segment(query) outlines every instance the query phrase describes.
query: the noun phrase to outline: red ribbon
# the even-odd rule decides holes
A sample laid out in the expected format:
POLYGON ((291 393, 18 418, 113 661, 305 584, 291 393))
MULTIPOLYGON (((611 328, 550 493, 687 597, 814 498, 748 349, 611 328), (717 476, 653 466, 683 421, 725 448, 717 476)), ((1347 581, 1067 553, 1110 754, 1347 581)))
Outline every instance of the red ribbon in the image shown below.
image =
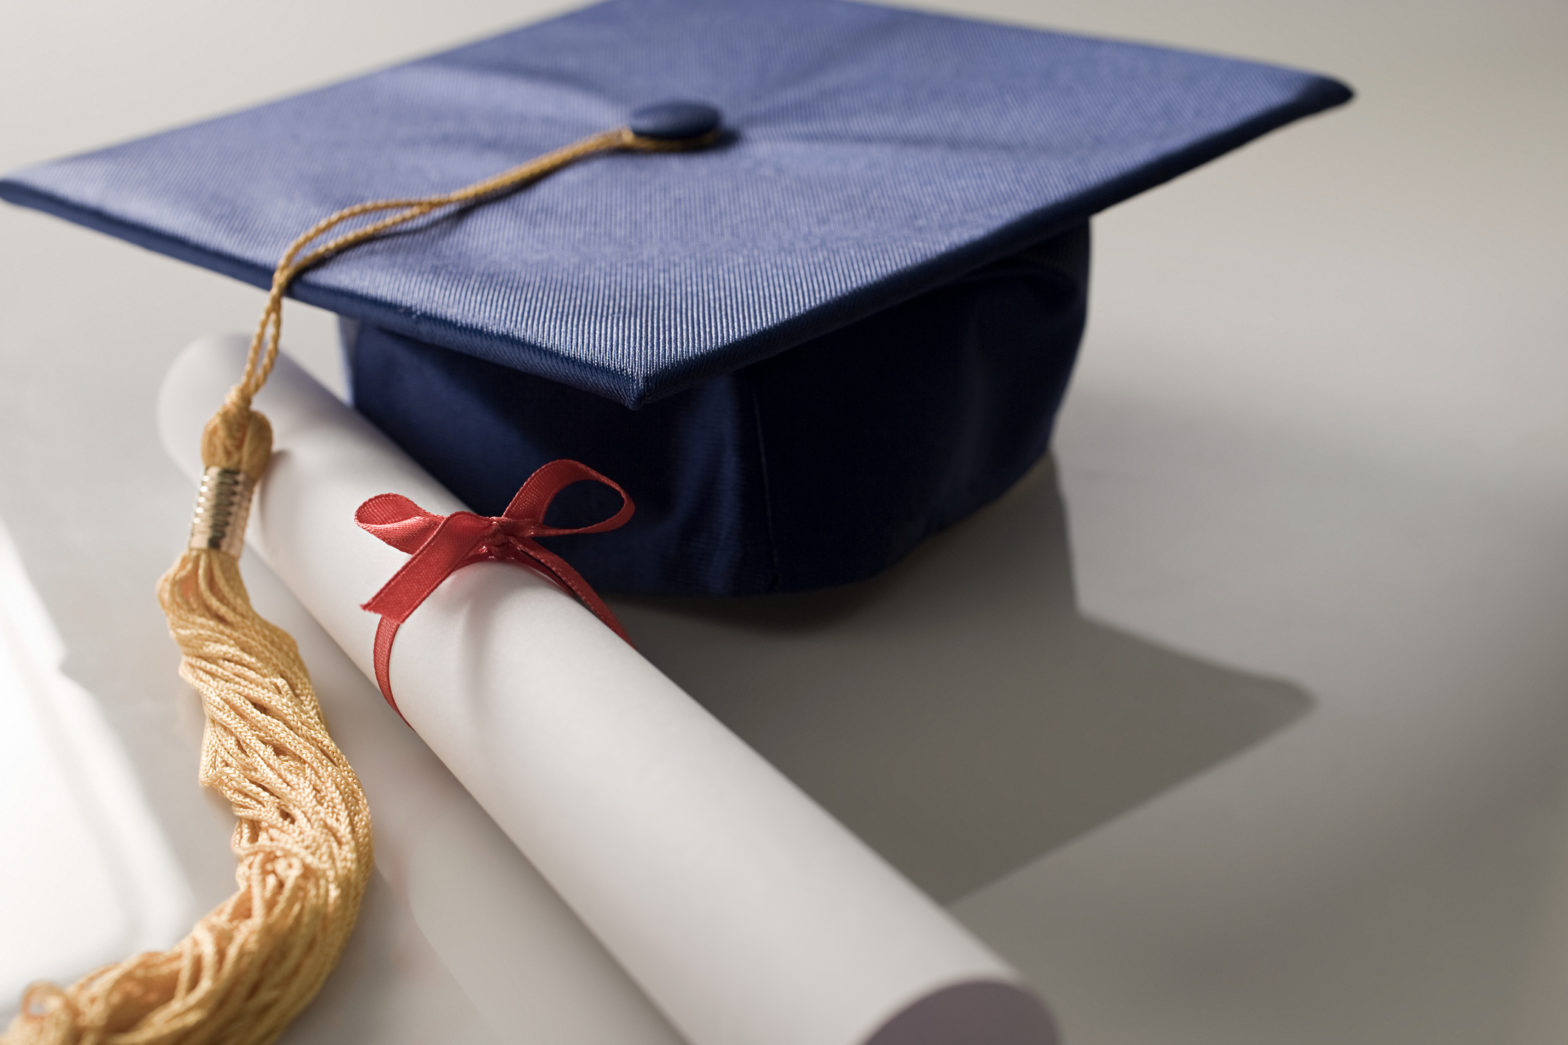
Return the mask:
POLYGON ((630 641, 609 607, 566 561, 535 542, 538 537, 606 532, 626 524, 635 506, 620 485, 576 460, 560 459, 541 466, 524 483, 501 516, 487 517, 463 510, 445 517, 426 511, 404 496, 389 493, 372 497, 359 506, 354 519, 362 529, 412 556, 362 608, 381 616, 375 640, 374 659, 377 682, 386 701, 401 716, 391 690, 389 675, 390 652, 399 627, 448 576, 465 566, 482 561, 512 562, 534 569, 577 597, 623 640, 630 641), (544 518, 555 497, 566 487, 582 481, 594 481, 613 489, 621 498, 621 508, 611 516, 590 526, 563 529, 545 524, 544 518))

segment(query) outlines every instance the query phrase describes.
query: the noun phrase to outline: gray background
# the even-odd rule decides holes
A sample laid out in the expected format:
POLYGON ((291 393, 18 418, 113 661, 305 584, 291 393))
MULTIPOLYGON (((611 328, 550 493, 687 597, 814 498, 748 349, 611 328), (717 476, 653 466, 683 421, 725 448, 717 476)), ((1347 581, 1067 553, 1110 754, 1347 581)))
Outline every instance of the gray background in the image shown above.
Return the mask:
MULTIPOLYGON (((1333 72, 1360 90, 1353 107, 1281 133, 1099 218, 1090 332, 1057 437, 1055 464, 879 581, 840 593, 747 606, 618 602, 642 649, 1028 974, 1055 1008, 1070 1045, 1568 1041, 1568 628, 1568 445, 1565 220, 1568 8, 1560 3, 1000 2, 964 6, 974 15, 1226 52, 1333 72)), ((67 670, 100 701, 205 908, 231 886, 227 817, 193 786, 197 726, 150 590, 179 547, 191 494, 159 449, 152 423, 155 387, 177 349, 199 334, 249 327, 262 304, 258 293, 35 214, 0 210, 0 513, 69 648, 67 670)), ((390 1, 365 4, 7 0, 0 12, 0 168, 49 158, 238 107, 512 25, 564 4, 390 1)), ((328 995, 291 1040, 339 1040, 355 1008, 397 1004, 390 978, 328 995)), ((310 368, 339 385, 329 318, 291 304, 285 340, 310 368)), ((262 606, 288 618, 287 597, 249 562, 262 606)), ((317 670, 375 700, 374 691, 330 663, 317 670)), ((301 635, 309 654, 331 658, 317 636, 301 635)))

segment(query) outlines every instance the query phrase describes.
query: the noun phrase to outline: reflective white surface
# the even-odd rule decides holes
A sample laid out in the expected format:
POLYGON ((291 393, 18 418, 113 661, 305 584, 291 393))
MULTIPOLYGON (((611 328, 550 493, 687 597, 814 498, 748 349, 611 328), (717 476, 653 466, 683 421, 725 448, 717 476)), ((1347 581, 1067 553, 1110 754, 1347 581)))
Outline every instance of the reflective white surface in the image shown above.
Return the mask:
POLYGON ((66 977, 137 950, 152 948, 181 930, 191 900, 189 888, 155 816, 147 806, 126 752, 108 729, 92 698, 59 670, 65 651, 4 527, 0 521, 0 796, 0 837, 16 840, 23 859, 9 859, 0 896, 0 922, 11 939, 28 943, 0 951, 0 996, 13 1000, 28 983, 43 975, 66 977))
MULTIPOLYGON (((1362 92, 1350 108, 1284 131, 1099 219, 1090 332, 1057 437, 1057 465, 872 585, 819 597, 734 607, 617 603, 643 650, 1037 981, 1074 1044, 1553 1043, 1568 1040, 1568 642, 1568 407, 1566 84, 1559 54, 1568 19, 1562 4, 1134 2, 993 3, 967 5, 975 13, 1272 59, 1340 74, 1362 92)), ((191 493, 156 445, 152 401, 164 367, 193 335, 247 325, 261 306, 255 292, 39 215, 0 210, 0 512, 65 649, 63 668, 106 722, 169 849, 168 891, 193 916, 230 888, 229 818, 194 786, 199 720, 181 684, 150 588, 180 546, 191 493)), ((13 1, 0 10, 0 167, 87 148, 277 95, 525 20, 536 4, 453 1, 432 29, 427 5, 278 2, 262 16, 228 4, 13 1)), ((410 914, 378 886, 343 967, 288 1041, 487 1041, 493 1036, 410 914)), ((146 909, 95 886, 84 831, 25 825, 0 837, 0 890, 73 881, 50 940, 0 902, 4 965, 51 974, 120 943, 146 909)), ((255 563, 247 567, 259 603, 298 635, 321 689, 339 700, 378 699, 255 563)), ((334 373, 329 320, 291 305, 289 337, 317 373, 334 373)), ((5 776, 0 822, 21 825, 38 807, 5 776)), ((524 1010, 590 1002, 531 995, 519 970, 524 1010)), ((511 1040, 552 1041, 523 1017, 511 1040)))

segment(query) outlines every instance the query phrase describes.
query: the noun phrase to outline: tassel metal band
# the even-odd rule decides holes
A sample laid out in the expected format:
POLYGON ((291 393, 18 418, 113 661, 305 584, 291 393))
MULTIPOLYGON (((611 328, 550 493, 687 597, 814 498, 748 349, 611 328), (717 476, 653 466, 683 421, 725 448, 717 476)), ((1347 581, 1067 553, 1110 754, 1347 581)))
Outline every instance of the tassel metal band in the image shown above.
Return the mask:
POLYGON ((243 550, 245 529, 256 480, 239 470, 211 467, 205 470, 198 493, 188 548, 219 550, 237 558, 243 550))

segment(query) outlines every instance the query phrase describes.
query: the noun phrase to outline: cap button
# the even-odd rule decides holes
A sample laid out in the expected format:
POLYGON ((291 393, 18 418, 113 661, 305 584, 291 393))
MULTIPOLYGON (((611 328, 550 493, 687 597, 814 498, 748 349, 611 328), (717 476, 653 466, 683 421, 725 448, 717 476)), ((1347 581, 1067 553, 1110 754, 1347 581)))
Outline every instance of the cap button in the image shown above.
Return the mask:
POLYGON ((632 113, 628 126, 633 133, 641 137, 665 141, 675 141, 703 138, 716 132, 722 124, 722 115, 717 108, 706 103, 687 100, 669 100, 641 107, 632 113))

